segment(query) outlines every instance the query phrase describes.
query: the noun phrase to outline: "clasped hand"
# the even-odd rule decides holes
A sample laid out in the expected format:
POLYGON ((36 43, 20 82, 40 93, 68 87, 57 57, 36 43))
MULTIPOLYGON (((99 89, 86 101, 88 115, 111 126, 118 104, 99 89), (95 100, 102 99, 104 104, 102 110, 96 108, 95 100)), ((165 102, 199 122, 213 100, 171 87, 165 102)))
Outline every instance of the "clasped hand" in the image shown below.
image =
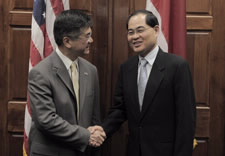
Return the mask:
POLYGON ((102 146, 102 144, 106 138, 106 135, 102 127, 100 126, 90 126, 92 127, 88 127, 88 129, 91 135, 90 134, 89 145, 95 147, 99 147, 101 144, 102 146))

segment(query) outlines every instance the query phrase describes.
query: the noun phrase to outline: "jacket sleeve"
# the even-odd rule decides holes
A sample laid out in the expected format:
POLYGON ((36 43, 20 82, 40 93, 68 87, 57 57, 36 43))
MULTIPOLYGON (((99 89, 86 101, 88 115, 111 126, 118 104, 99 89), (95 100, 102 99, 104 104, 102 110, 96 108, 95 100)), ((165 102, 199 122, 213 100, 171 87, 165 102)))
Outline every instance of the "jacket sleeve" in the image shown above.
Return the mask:
POLYGON ((96 68, 93 69, 95 69, 94 72, 94 87, 95 91, 94 95, 95 93, 94 98, 94 106, 92 120, 92 125, 99 125, 101 122, 100 105, 99 96, 100 93, 98 92, 100 92, 99 89, 99 82, 98 73, 96 68))
POLYGON ((109 137, 113 135, 113 133, 119 129, 123 122, 127 120, 126 109, 124 101, 124 97, 123 92, 124 94, 123 87, 123 73, 122 66, 121 66, 118 79, 116 86, 114 97, 114 99, 113 104, 109 110, 109 112, 102 125, 102 126, 106 133, 107 137, 109 137))
POLYGON ((174 152, 174 156, 191 156, 192 154, 193 146, 193 142, 195 131, 196 113, 196 109, 195 96, 192 78, 188 63, 185 60, 178 65, 174 78, 174 92, 175 98, 176 120, 176 128, 174 152))

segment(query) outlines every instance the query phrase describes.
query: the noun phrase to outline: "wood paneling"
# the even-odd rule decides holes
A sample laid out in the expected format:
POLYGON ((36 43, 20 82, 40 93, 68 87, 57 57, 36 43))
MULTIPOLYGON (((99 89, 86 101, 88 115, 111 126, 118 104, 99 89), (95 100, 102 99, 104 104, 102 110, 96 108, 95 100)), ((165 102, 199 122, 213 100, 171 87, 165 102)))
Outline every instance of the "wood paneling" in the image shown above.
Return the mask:
POLYGON ((30 38, 31 34, 30 33, 30 28, 11 28, 10 30, 9 55, 10 53, 9 74, 9 98, 10 100, 17 99, 22 99, 26 100, 27 90, 27 79, 29 63, 29 56, 30 38))
POLYGON ((7 130, 6 126, 7 122, 7 113, 6 115, 7 109, 7 86, 8 74, 7 70, 8 66, 8 55, 6 52, 7 37, 7 19, 6 12, 5 10, 7 9, 5 1, 0 0, 0 143, 0 155, 3 156, 8 154, 8 149, 7 130))
POLYGON ((193 156, 208 156, 208 141, 206 140, 198 140, 198 144, 196 148, 195 148, 193 152, 193 156))
POLYGON ((199 16, 187 15, 187 29, 190 30, 212 30, 213 20, 212 16, 199 16))
POLYGON ((211 34, 208 32, 188 32, 187 37, 187 46, 188 56, 188 60, 190 60, 191 67, 194 80, 194 83, 196 95, 196 102, 202 104, 208 105, 209 93, 209 70, 208 72, 209 64, 209 58, 210 44, 211 34))
POLYGON ((210 97, 209 97, 211 109, 210 132, 209 151, 209 155, 212 156, 224 156, 225 154, 225 98, 225 44, 225 20, 223 20, 222 16, 225 15, 225 8, 224 1, 222 0, 213 0, 213 4, 212 7, 214 20, 213 25, 213 30, 212 35, 211 42, 210 61, 209 59, 210 65, 210 83, 209 81, 210 87, 210 97))
POLYGON ((32 10, 33 6, 33 1, 31 0, 10 0, 10 10, 32 10))
POLYGON ((194 135, 198 138, 202 138, 202 139, 204 138, 205 140, 209 139, 210 135, 209 128, 210 130, 210 108, 208 107, 202 107, 198 106, 197 109, 197 116, 196 131, 196 135, 194 135))
POLYGON ((26 102, 14 101, 10 101, 8 104, 8 113, 7 117, 8 129, 9 132, 20 133, 18 132, 23 133, 24 127, 24 115, 26 102))
POLYGON ((146 8, 146 1, 141 0, 143 1, 138 0, 134 0, 135 8, 135 10, 144 9, 146 8))
MULTIPOLYGON (((118 76, 119 69, 121 64, 127 59, 129 55, 128 52, 127 35, 126 26, 126 21, 129 14, 129 6, 131 2, 128 0, 122 0, 124 1, 118 0, 114 0, 113 3, 113 17, 112 22, 113 20, 112 27, 112 49, 112 59, 111 57, 112 63, 112 70, 111 68, 112 76, 112 95, 114 92, 115 86, 118 76)), ((126 155, 126 148, 127 130, 127 126, 122 126, 114 135, 112 138, 111 145, 111 150, 110 152, 111 156, 117 155, 118 156, 122 156, 126 155), (118 146, 118 142, 121 142, 120 146, 118 146)))
POLYGON ((225 20, 221 20, 221 15, 225 14, 224 2, 221 0, 187 0, 187 9, 188 13, 187 20, 187 27, 189 31, 188 38, 188 46, 189 50, 194 50, 189 55, 191 61, 193 66, 195 81, 195 85, 198 105, 207 108, 205 104, 209 107, 209 112, 205 111, 208 109, 199 109, 197 115, 198 116, 196 135, 204 138, 202 142, 209 144, 201 148, 197 147, 195 151, 194 155, 205 156, 203 155, 216 156, 223 156, 225 153, 224 149, 225 143, 224 137, 225 135, 224 131, 225 119, 225 107, 224 103, 225 99, 225 85, 224 81, 225 77, 225 55, 224 50, 225 30, 224 26, 225 24, 225 20), (204 52, 208 52, 208 62, 203 61, 202 57, 202 53, 206 53, 204 52), (209 123, 209 128, 206 134, 206 127, 202 125, 208 125, 209 123), (207 133, 209 133, 209 140, 206 139, 207 133), (204 88, 205 84, 208 84, 208 89, 204 88), (201 74, 203 69, 203 73, 208 72, 208 74, 201 74), (202 31, 204 35, 198 33, 202 31), (196 55, 200 57, 197 60, 196 55), (201 41, 196 44, 197 40, 201 41), (204 151, 209 151, 205 153, 204 151), (197 75, 197 73, 201 73, 197 75), (207 91, 203 90, 207 89, 207 91))
POLYGON ((108 8, 109 2, 104 0, 94 0, 92 4, 93 15, 92 16, 94 21, 93 34, 94 41, 92 47, 93 47, 91 51, 92 57, 92 63, 95 64, 98 70, 99 76, 100 86, 101 96, 100 101, 101 99, 101 108, 103 116, 105 115, 107 111, 111 101, 111 67, 112 62, 111 58, 112 52, 110 48, 112 45, 111 41, 112 33, 113 32, 109 31, 109 27, 111 27, 110 22, 109 24, 111 18, 110 17, 111 14, 109 13, 108 8))
POLYGON ((94 3, 94 1, 92 0, 81 0, 83 1, 79 0, 71 0, 70 3, 71 8, 74 9, 78 9, 92 11, 92 3, 94 3))
POLYGON ((211 0, 187 0, 187 13, 188 11, 187 20, 187 31, 188 29, 187 38, 187 44, 188 60, 191 66, 193 77, 195 90, 196 94, 197 110, 196 133, 195 136, 198 141, 198 145, 194 151, 193 156, 208 156, 208 140, 210 140, 210 128, 211 112, 210 114, 211 109, 209 100, 210 90, 209 82, 210 80, 210 70, 209 72, 210 65, 209 60, 209 56, 211 49, 211 43, 214 19, 211 15, 211 0))
MULTIPOLYGON (((23 135, 18 134, 14 134, 10 133, 9 136, 9 142, 10 148, 8 156, 23 156, 23 135)), ((5 154, 4 156, 6 156, 5 154)))
POLYGON ((187 7, 187 12, 190 13, 195 13, 206 14, 210 14, 211 10, 211 0, 188 0, 186 1, 187 7))
POLYGON ((124 0, 122 1, 118 0, 114 0, 113 9, 114 7, 113 14, 113 37, 112 35, 113 41, 113 52, 112 61, 113 69, 112 73, 113 77, 112 82, 113 80, 113 86, 115 86, 115 83, 117 79, 120 65, 121 64, 128 58, 128 51, 127 38, 126 21, 129 14, 129 6, 128 8, 130 1, 128 0, 124 0))
POLYGON ((23 11, 11 11, 9 15, 9 21, 10 25, 15 25, 26 26, 30 26, 31 24, 32 14, 31 10, 30 12, 26 11, 27 12, 23 11))

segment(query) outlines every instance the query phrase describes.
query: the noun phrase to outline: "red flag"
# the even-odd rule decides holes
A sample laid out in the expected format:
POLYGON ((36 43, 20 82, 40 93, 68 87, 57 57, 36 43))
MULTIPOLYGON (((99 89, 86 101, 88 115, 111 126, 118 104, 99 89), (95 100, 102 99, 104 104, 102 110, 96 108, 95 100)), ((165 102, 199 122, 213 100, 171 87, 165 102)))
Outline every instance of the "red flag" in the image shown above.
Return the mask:
MULTIPOLYGON (((56 46, 54 39, 53 32, 53 26, 56 16, 64 10, 68 10, 69 8, 69 0, 48 0, 50 1, 42 0, 34 0, 34 4, 33 8, 31 38, 30 50, 29 71, 42 60, 46 57, 50 55, 52 53, 56 46)), ((25 156, 29 156, 29 137, 31 122, 31 116, 32 112, 30 106, 29 94, 27 97, 27 104, 25 110, 24 132, 24 136, 23 155, 25 156)))
POLYGON ((159 45, 164 51, 173 53, 181 56, 185 58, 186 58, 186 0, 146 0, 146 9, 154 13, 155 14, 159 21, 160 29, 160 34, 158 40, 159 45))

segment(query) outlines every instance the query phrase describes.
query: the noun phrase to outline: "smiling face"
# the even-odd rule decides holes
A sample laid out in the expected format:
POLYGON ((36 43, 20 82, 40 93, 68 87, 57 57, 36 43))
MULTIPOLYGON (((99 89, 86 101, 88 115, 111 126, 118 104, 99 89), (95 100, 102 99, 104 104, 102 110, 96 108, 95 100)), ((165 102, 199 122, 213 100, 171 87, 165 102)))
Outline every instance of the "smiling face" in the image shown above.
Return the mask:
POLYGON ((127 39, 128 37, 128 42, 133 51, 141 54, 144 56, 152 50, 157 44, 157 40, 159 32, 159 28, 157 24, 155 27, 150 27, 150 26, 146 24, 146 15, 144 14, 138 14, 131 17, 128 23, 128 32, 127 39))
POLYGON ((91 35, 92 35, 92 31, 91 28, 86 28, 88 29, 84 29, 82 32, 82 33, 78 38, 78 39, 73 41, 74 43, 72 47, 72 48, 75 53, 79 53, 81 55, 85 54, 89 54, 90 50, 90 45, 93 41, 93 39, 91 35))
POLYGON ((70 55, 79 56, 83 56, 85 54, 89 54, 90 50, 90 45, 93 41, 93 39, 91 35, 92 35, 92 31, 90 27, 82 30, 80 35, 78 37, 74 37, 74 40, 73 37, 64 37, 64 43, 65 47, 67 47, 70 52, 70 55))

